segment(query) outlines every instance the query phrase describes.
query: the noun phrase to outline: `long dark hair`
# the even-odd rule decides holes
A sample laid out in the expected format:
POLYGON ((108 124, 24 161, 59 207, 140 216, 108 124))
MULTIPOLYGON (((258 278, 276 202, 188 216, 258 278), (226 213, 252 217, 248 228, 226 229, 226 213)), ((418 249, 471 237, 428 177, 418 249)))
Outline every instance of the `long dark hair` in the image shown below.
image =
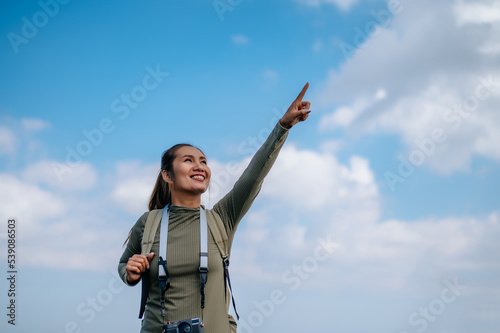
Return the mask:
MULTIPOLYGON (((163 152, 161 160, 161 167, 155 184, 151 195, 148 207, 149 211, 156 209, 162 209, 169 204, 171 204, 171 195, 168 184, 163 178, 162 173, 165 170, 173 180, 175 177, 173 169, 173 162, 176 156, 177 150, 181 148, 186 146, 195 148, 199 150, 203 153, 199 148, 195 147, 191 144, 181 143, 173 146, 169 149, 163 152)), ((127 238, 124 243, 124 246, 129 241, 132 231, 133 227, 129 233, 127 238)))

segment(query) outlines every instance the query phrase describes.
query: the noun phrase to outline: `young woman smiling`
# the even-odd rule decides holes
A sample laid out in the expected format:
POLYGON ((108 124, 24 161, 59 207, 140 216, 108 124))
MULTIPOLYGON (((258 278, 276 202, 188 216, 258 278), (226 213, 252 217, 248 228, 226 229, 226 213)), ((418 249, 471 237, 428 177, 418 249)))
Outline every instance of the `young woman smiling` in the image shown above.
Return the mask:
POLYGON ((200 292, 200 220, 202 209, 208 221, 218 219, 222 221, 228 236, 228 244, 230 249, 238 224, 250 207, 259 191, 265 177, 274 163, 290 129, 299 122, 305 121, 309 115, 310 103, 302 100, 310 84, 308 82, 277 124, 267 139, 257 152, 231 191, 210 209, 205 209, 201 204, 201 196, 209 186, 211 175, 206 156, 198 148, 185 144, 178 144, 165 151, 161 160, 161 168, 149 204, 149 211, 167 208, 169 213, 169 219, 160 223, 168 223, 168 232, 166 256, 167 266, 170 277, 170 286, 165 295, 164 313, 162 310, 158 274, 159 267, 158 260, 153 260, 159 252, 160 244, 159 227, 151 251, 148 255, 141 255, 141 242, 145 225, 149 212, 143 213, 130 232, 126 247, 120 259, 118 270, 123 281, 128 285, 136 285, 143 277, 148 279, 149 288, 141 333, 161 333, 167 323, 198 317, 202 318, 205 333, 226 333, 235 332, 236 323, 227 315, 227 302, 224 269, 218 247, 210 233, 208 233, 208 278, 206 283, 205 306, 201 308, 202 296, 200 292))

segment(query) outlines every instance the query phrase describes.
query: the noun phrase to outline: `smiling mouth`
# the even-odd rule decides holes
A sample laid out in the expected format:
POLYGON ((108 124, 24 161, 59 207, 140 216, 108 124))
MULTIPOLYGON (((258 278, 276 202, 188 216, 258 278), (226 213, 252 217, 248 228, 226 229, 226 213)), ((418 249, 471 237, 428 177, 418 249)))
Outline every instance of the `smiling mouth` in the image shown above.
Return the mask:
POLYGON ((194 175, 190 177, 192 178, 192 179, 204 181, 205 180, 205 176, 201 175, 194 175))

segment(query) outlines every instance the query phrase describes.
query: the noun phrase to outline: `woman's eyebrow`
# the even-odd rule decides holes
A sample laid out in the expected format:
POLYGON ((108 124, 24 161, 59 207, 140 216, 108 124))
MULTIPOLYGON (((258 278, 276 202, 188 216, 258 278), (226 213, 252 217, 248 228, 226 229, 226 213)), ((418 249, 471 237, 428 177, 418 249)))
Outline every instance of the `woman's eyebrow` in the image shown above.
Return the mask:
MULTIPOLYGON (((182 158, 188 157, 195 158, 195 157, 194 155, 186 154, 187 155, 183 155, 182 158)), ((206 156, 202 155, 198 158, 203 159, 207 160, 205 159, 207 159, 206 156)))

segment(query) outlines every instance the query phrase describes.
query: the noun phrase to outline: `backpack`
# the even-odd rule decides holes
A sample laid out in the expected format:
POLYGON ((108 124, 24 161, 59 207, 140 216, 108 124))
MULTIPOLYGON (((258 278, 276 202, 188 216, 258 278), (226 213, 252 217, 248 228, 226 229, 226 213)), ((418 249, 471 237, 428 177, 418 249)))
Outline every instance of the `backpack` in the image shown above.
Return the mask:
MULTIPOLYGON (((217 246, 223 262, 225 284, 226 288, 225 292, 226 296, 226 307, 228 312, 231 300, 227 297, 227 293, 230 292, 235 313, 238 319, 239 319, 235 304, 230 281, 228 268, 229 262, 228 236, 224 225, 221 219, 216 216, 212 215, 210 211, 207 211, 207 215, 211 214, 211 218, 207 218, 208 229, 209 229, 217 246)), ((151 251, 151 250, 157 230, 161 222, 163 209, 157 209, 149 212, 146 222, 143 234, 141 246, 141 254, 147 256, 151 251)), ((142 287, 141 308, 139 318, 142 318, 145 308, 149 287, 147 279, 142 278, 142 287)), ((236 333, 236 328, 237 324, 232 315, 228 313, 228 318, 231 329, 231 333, 236 333)))

